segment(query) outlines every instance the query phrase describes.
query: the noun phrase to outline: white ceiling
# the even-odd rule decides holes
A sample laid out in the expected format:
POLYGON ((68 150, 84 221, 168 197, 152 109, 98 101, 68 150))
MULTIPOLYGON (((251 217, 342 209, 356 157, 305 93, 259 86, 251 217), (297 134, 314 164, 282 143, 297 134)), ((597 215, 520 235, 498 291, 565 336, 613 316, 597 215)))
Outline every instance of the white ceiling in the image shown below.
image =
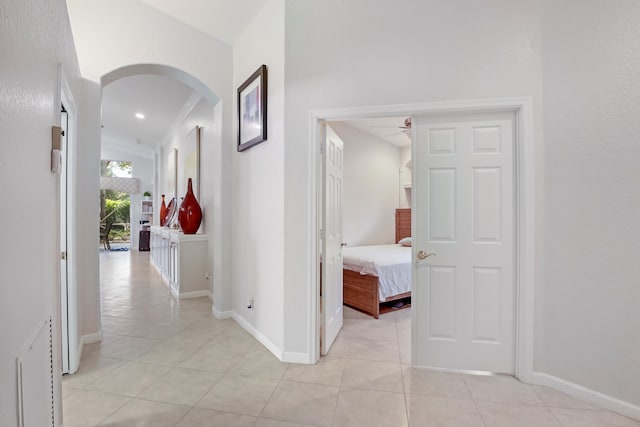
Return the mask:
MULTIPOLYGON (((175 119, 189 97, 193 93, 191 89, 176 81, 158 76, 136 76, 115 81, 103 89, 103 139, 111 141, 128 142, 137 142, 143 145, 151 146, 160 141, 170 129, 175 119), (146 117, 143 121, 134 117, 136 112, 143 112, 146 117)), ((184 0, 180 2, 173 0, 140 0, 140 1, 165 13, 226 43, 233 44, 255 16, 265 4, 267 0, 184 0)), ((411 144, 410 131, 403 131, 405 116, 346 120, 344 122, 369 134, 399 147, 405 147, 411 144)))
POLYGON ((229 44, 233 44, 242 32, 265 4, 267 0, 183 0, 179 1, 171 0, 140 0, 143 2, 209 35, 229 44))
POLYGON ((401 117, 383 117, 342 120, 341 121, 366 133, 399 147, 411 146, 411 131, 402 129, 406 116, 401 117))
MULTIPOLYGON (((183 107, 193 93, 192 89, 175 80, 158 76, 145 75, 120 79, 103 88, 102 109, 103 143, 129 146, 137 143, 140 150, 154 148, 170 130, 183 107), (145 119, 141 120, 134 117, 137 112, 145 114, 145 119)), ((184 0, 177 2, 173 0, 139 0, 142 2, 209 35, 229 44, 233 44, 255 16, 265 6, 266 0, 184 0)))
POLYGON ((169 131, 181 110, 194 91, 191 88, 175 80, 160 76, 143 75, 124 78, 107 85, 103 90, 102 99, 102 113, 103 139, 110 141, 138 143, 152 147, 158 143, 169 131), (145 119, 141 120, 134 116, 139 112, 145 114, 145 119))

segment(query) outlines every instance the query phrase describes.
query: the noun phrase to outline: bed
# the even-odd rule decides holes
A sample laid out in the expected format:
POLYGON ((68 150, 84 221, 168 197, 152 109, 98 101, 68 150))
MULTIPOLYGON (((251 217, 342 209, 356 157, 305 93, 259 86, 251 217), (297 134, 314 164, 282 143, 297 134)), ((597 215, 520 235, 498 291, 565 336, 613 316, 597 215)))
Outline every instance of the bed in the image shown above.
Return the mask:
POLYGON ((343 298, 344 304, 370 315, 378 320, 380 313, 380 303, 390 302, 411 297, 411 247, 405 247, 397 244, 402 238, 411 236, 411 209, 396 209, 396 244, 354 247, 343 247, 343 298))

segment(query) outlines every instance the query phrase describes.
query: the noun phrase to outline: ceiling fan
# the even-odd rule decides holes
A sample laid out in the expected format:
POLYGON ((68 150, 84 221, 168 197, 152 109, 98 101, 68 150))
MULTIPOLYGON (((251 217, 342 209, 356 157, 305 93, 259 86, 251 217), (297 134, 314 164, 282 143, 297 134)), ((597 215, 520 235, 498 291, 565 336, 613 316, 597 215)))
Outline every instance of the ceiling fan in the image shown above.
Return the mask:
POLYGON ((401 130, 382 137, 383 139, 385 138, 403 133, 408 137, 411 138, 410 134, 412 122, 411 121, 411 117, 407 117, 404 121, 402 126, 385 125, 373 125, 369 127, 386 128, 392 128, 401 129, 401 130))

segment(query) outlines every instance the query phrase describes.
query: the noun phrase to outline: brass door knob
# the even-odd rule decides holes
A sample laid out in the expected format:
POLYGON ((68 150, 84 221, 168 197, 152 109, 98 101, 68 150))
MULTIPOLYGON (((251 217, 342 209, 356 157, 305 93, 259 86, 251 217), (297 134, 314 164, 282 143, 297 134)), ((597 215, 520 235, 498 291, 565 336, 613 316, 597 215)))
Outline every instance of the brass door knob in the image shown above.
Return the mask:
POLYGON ((426 252, 421 250, 421 251, 418 252, 418 258, 421 260, 423 260, 431 256, 435 256, 437 254, 433 253, 426 253, 426 252))

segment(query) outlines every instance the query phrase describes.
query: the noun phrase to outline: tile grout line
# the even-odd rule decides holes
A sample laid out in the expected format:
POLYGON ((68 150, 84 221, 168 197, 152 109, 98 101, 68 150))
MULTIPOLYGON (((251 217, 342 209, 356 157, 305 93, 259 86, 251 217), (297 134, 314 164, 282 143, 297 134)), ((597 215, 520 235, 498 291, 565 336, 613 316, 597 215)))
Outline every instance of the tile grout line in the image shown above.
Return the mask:
MULTIPOLYGON (((338 403, 343 387, 344 377, 347 366, 348 363, 350 359, 347 358, 344 365, 340 379, 340 382, 338 386, 338 392, 334 406, 331 418, 330 426, 333 426, 335 419, 338 403)), ((349 355, 351 354, 350 349, 351 351, 350 345, 349 347, 349 355)))
POLYGON ((532 393, 534 393, 540 401, 544 406, 545 408, 558 423, 558 425, 564 427, 564 425, 562 422, 551 409, 544 401, 538 392, 529 384, 522 383, 528 386, 532 393))
MULTIPOLYGON (((108 415, 101 420, 97 425, 98 426, 102 425, 105 421, 125 406, 130 403, 133 398, 132 398, 128 396, 124 396, 115 394, 116 396, 121 397, 127 398, 128 400, 108 415)), ((104 393, 107 394, 114 394, 112 393, 104 393)), ((100 392, 98 393, 102 393, 104 392, 100 392)))
POLYGON ((484 426, 487 427, 488 425, 486 420, 484 416, 480 410, 478 406, 478 403, 476 399, 471 392, 463 374, 462 373, 458 373, 460 376, 467 391, 481 420, 484 426))
MULTIPOLYGON (((256 421, 254 422, 254 426, 263 413, 265 409, 268 405, 279 386, 280 386, 282 379, 279 379, 275 387, 274 387, 265 403, 260 412, 256 417, 256 421)), ((284 377, 284 372, 283 375, 284 377)))
POLYGON ((407 389, 405 381, 405 374, 404 376, 405 369, 411 370, 411 366, 407 367, 403 366, 402 354, 400 348, 400 335, 398 321, 398 317, 396 313, 395 319, 396 341, 398 352, 401 379, 402 383, 402 389, 405 407, 405 413, 408 427, 410 424, 410 396, 408 396, 407 389))

